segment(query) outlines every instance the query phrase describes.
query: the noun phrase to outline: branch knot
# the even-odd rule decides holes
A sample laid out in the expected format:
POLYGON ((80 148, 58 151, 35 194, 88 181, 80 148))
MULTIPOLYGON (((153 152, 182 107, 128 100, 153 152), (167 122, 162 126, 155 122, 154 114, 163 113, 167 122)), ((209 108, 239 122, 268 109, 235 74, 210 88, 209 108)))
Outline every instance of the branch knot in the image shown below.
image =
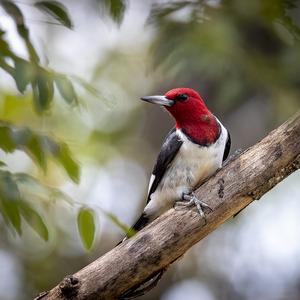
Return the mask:
POLYGON ((59 290, 60 288, 61 293, 66 299, 70 299, 76 296, 77 295, 80 284, 80 282, 78 278, 72 275, 67 275, 59 285, 59 290))

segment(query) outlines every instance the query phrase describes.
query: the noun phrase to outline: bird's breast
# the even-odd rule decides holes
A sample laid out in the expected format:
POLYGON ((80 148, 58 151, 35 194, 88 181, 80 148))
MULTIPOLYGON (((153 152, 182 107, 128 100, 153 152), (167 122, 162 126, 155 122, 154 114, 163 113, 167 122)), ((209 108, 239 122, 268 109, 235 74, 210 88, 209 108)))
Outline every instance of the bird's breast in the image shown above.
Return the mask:
POLYGON ((175 189, 183 186, 186 190, 190 190, 200 183, 215 172, 222 164, 222 158, 223 152, 218 150, 218 148, 213 145, 206 147, 200 146, 191 142, 187 139, 182 145, 179 151, 174 160, 168 169, 159 186, 160 189, 175 189))

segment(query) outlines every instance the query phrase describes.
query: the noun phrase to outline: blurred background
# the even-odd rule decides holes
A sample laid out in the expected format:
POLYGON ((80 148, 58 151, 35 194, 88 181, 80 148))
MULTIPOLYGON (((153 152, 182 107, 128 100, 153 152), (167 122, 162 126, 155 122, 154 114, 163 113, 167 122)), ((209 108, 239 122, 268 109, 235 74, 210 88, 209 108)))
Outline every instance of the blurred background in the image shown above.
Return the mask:
MULTIPOLYGON (((0 1, 0 237, 0 300, 30 300, 40 292, 51 288, 67 275, 75 272, 113 247, 122 237, 144 208, 149 177, 164 136, 172 126, 173 121, 162 109, 139 101, 140 96, 164 93, 173 87, 190 87, 199 91, 207 105, 230 131, 233 143, 231 152, 251 146, 284 121, 300 108, 300 15, 299 0, 209 0, 187 1, 89 0, 41 1, 0 1)), ((171 266, 156 288, 140 299, 185 300, 220 300, 234 299, 295 300, 300 298, 300 172, 297 171, 233 219, 229 221, 187 252, 185 256, 171 266)))

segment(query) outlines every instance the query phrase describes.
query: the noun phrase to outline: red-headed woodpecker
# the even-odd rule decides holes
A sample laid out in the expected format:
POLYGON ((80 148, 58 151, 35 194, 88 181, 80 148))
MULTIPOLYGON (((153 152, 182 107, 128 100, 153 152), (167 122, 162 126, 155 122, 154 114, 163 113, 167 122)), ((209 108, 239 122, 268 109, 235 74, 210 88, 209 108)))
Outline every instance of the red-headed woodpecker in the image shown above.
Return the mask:
POLYGON ((193 194, 193 189, 198 186, 218 169, 222 166, 222 162, 227 158, 230 148, 230 136, 227 130, 215 116, 210 112, 197 92, 188 88, 177 88, 169 91, 163 96, 152 96, 142 97, 141 99, 148 102, 161 105, 172 115, 176 122, 175 126, 168 134, 163 144, 151 177, 149 185, 147 204, 141 216, 132 228, 138 231, 175 204, 185 205, 189 206, 196 205, 201 216, 204 216, 203 207, 209 207, 193 194))

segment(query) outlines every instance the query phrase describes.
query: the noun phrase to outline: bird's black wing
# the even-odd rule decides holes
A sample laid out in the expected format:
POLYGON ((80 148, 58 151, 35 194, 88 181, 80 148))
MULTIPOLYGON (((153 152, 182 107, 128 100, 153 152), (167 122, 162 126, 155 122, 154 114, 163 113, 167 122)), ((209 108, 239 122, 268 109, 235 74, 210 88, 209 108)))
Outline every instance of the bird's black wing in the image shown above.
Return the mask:
POLYGON ((149 188, 147 203, 150 201, 150 196, 156 189, 170 164, 178 152, 183 142, 176 133, 176 129, 174 127, 168 134, 163 144, 152 173, 154 179, 149 188))
MULTIPOLYGON (((174 127, 168 134, 163 144, 152 173, 151 182, 150 180, 149 189, 147 203, 149 203, 151 194, 154 193, 170 164, 178 152, 183 142, 176 133, 176 129, 174 127)), ((144 212, 132 227, 134 230, 139 231, 149 223, 149 218, 144 212)))
POLYGON ((231 146, 231 138, 228 130, 227 133, 228 134, 225 146, 223 157, 223 163, 226 160, 229 154, 231 146))

